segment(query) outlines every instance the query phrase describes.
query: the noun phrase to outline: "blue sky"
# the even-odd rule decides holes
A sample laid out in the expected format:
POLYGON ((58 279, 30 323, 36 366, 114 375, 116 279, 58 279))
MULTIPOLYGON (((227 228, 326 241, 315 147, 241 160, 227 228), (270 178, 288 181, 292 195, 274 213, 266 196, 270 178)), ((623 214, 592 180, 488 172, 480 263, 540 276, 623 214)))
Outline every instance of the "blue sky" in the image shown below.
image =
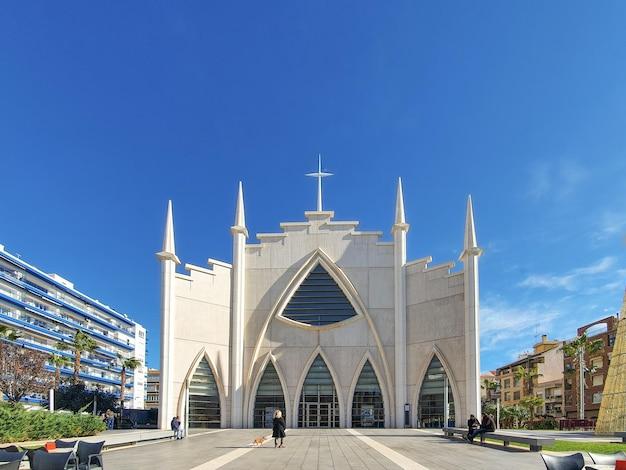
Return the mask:
POLYGON ((432 255, 434 263, 456 260, 461 249, 466 194, 473 194, 479 243, 486 249, 481 262, 482 370, 494 368, 530 347, 540 333, 561 338, 573 336, 578 325, 618 312, 626 279, 626 4, 622 2, 271 2, 144 2, 121 3, 8 1, 0 6, 0 163, 2 170, 2 209, 0 243, 33 264, 73 280, 78 288, 132 316, 149 328, 149 365, 158 366, 159 267, 153 254, 160 249, 167 198, 174 199, 177 249, 182 261, 203 265, 208 257, 230 261, 236 182, 244 180, 248 226, 251 233, 275 231, 281 221, 298 220, 315 204, 315 182, 302 176, 315 168, 317 152, 324 154, 326 168, 337 175, 327 180, 324 203, 339 219, 360 220, 362 229, 389 231, 392 224, 396 177, 403 176, 409 233, 409 259, 432 255))

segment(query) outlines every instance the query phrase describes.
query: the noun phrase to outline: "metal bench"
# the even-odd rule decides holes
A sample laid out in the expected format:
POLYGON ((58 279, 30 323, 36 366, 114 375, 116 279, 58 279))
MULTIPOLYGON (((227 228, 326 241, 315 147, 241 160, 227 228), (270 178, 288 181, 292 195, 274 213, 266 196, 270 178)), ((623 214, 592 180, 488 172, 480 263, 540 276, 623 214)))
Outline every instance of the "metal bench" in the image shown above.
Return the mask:
MULTIPOLYGON (((554 444, 555 439, 535 436, 521 435, 519 434, 496 431, 480 435, 482 444, 484 441, 485 437, 503 441, 505 447, 509 446, 511 442, 528 444, 532 452, 542 451, 543 446, 548 446, 554 444)), ((468 432, 468 428, 444 427, 443 432, 446 437, 452 437, 456 435, 466 436, 468 432)))
POLYGON ((625 443, 626 443, 626 432, 615 432, 612 434, 616 437, 621 438, 622 442, 625 443))

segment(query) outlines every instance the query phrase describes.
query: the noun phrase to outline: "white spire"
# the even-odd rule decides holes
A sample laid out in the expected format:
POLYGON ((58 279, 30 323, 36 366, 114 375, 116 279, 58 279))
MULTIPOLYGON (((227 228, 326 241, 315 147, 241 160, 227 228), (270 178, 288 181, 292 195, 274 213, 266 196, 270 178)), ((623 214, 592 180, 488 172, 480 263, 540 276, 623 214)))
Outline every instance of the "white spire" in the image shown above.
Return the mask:
POLYGON ((463 250, 461 257, 467 254, 470 255, 479 255, 483 252, 478 246, 476 236, 472 200, 471 195, 469 195, 467 200, 466 217, 465 227, 464 244, 463 250))
POLYGON ((476 236, 475 229, 472 200, 471 195, 469 195, 467 200, 466 219, 465 229, 464 248, 467 249, 473 248, 477 248, 476 236))
POLYGON ((400 177, 398 178, 397 191, 395 213, 395 224, 406 224, 403 196, 402 181, 400 177))
POLYGON ((236 207, 235 222, 233 227, 231 227, 231 233, 239 232, 244 233, 245 236, 248 237, 248 232, 246 227, 245 218, 245 214, 243 194, 243 188, 241 180, 239 183, 236 207))
POLYGON ((406 223, 405 214, 403 195, 403 191, 401 178, 399 177, 398 179, 396 201, 395 210, 395 214, 394 223, 392 231, 399 229, 408 231, 410 225, 406 223))
POLYGON ((180 265, 180 261, 176 255, 175 250, 174 228, 173 219, 172 201, 169 199, 167 208, 165 229, 162 249, 163 250, 156 255, 162 260, 171 260, 180 265))
POLYGON ((318 154, 318 172, 311 173, 305 175, 311 177, 315 177, 318 179, 317 202, 317 212, 323 212, 322 193, 322 178, 334 175, 332 173, 322 172, 321 155, 322 154, 318 154))

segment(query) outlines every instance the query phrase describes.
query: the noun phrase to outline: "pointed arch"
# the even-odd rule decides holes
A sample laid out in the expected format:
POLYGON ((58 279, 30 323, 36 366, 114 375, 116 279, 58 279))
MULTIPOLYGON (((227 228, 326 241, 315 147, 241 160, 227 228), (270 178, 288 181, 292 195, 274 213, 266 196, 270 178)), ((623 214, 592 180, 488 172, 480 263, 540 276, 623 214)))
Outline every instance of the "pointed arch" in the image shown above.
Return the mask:
POLYGON ((313 351, 306 362, 300 379, 297 386, 293 404, 292 407, 292 428, 298 428, 298 418, 301 395, 306 379, 313 364, 318 356, 323 360, 331 376, 337 399, 337 403, 339 415, 339 427, 345 427, 345 408, 343 396, 338 376, 323 349, 318 345, 313 351))
POLYGON ((261 362, 255 379, 251 387, 249 387, 250 392, 247 397, 246 407, 247 411, 248 427, 254 427, 254 412, 258 388, 269 363, 273 366, 277 374, 280 384, 284 401, 284 411, 286 423, 290 419, 291 407, 290 397, 288 391, 286 379, 274 355, 271 352, 266 354, 266 355, 261 362))
POLYGON ((350 388, 348 398, 346 420, 346 427, 353 427, 352 418, 352 412, 355 392, 364 367, 368 361, 372 368, 382 395, 384 415, 384 427, 387 428, 391 426, 391 417, 389 393, 386 386, 386 382, 380 378, 382 377, 379 367, 373 358, 370 351, 368 349, 361 359, 354 374, 350 388))
MULTIPOLYGON (((265 320, 262 327, 259 331, 250 364, 255 364, 260 354, 261 347, 270 323, 287 303, 291 297, 290 293, 294 292, 310 270, 319 262, 328 269, 330 273, 336 275, 335 280, 340 279, 339 285, 345 287, 348 292, 348 297, 357 311, 357 315, 340 323, 324 327, 326 329, 343 326, 350 322, 365 318, 372 334, 380 357, 385 379, 385 384, 392 384, 393 382, 386 354, 376 326, 368 312, 365 304, 358 294, 357 290, 345 274, 321 248, 316 248, 280 295, 279 300, 265 320)), ((394 404, 394 396, 388 396, 388 402, 390 409, 389 418, 393 420, 394 404)), ((252 382, 253 366, 247 368, 247 383, 252 382)), ((290 322, 295 326, 304 328, 308 326, 297 322, 290 322)), ((297 405, 300 395, 296 395, 294 401, 297 405)), ((320 331, 318 327, 309 327, 313 330, 320 331)), ((283 321, 290 321, 284 318, 283 321)), ((346 405, 340 403, 342 407, 346 405)))
POLYGON ((455 418, 458 422, 458 418, 462 413, 462 408, 464 404, 461 400, 461 396, 459 392, 457 382, 448 361, 443 353, 437 345, 433 345, 432 349, 426 360, 422 364, 417 376, 416 389, 413 396, 412 407, 412 417, 413 427, 417 427, 418 423, 418 413, 419 397, 426 374, 433 358, 437 357, 442 366, 447 377, 449 385, 451 389, 455 408, 455 418))
POLYGON ((187 385, 191 382, 198 367, 203 360, 206 361, 212 374, 217 389, 219 401, 220 417, 220 428, 226 427, 226 420, 227 414, 224 387, 220 376, 217 372, 217 370, 205 347, 201 348, 191 364, 181 386, 177 408, 177 414, 184 417, 184 424, 187 425, 188 421, 186 414, 186 399, 187 385))
POLYGON ((306 329, 315 330, 329 329, 338 327, 350 322, 355 321, 363 317, 366 309, 356 289, 349 279, 341 269, 319 248, 305 263, 298 271, 292 279, 286 289, 282 293, 276 305, 272 316, 291 325, 306 329), (318 266, 329 275, 336 284, 350 304, 353 310, 354 314, 348 318, 334 323, 323 325, 317 325, 305 323, 295 320, 284 315, 286 307, 288 308, 294 296, 302 285, 306 282, 310 275, 315 273, 318 266))

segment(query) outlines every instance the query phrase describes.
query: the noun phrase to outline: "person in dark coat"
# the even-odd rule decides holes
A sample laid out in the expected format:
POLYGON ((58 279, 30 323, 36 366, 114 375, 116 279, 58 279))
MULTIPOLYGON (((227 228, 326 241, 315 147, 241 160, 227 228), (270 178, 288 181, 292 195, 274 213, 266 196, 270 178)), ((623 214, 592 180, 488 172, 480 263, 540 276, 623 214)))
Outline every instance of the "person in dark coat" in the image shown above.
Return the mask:
POLYGON ((174 433, 175 440, 176 439, 182 439, 182 431, 181 422, 178 416, 175 416, 171 421, 171 428, 174 433))
POLYGON ((470 417, 467 422, 468 430, 468 434, 466 435, 466 439, 469 440, 469 435, 474 431, 479 428, 480 428, 480 423, 476 417, 474 416, 476 415, 471 414, 470 417))
POLYGON ((283 442, 284 437, 285 439, 285 432, 286 424, 281 411, 277 409, 274 413, 273 422, 273 432, 272 436, 275 440, 275 448, 280 446, 280 448, 284 447, 283 442), (280 445, 278 445, 278 439, 280 439, 280 445))
POLYGON ((488 414, 483 414, 482 422, 481 423, 480 428, 476 429, 472 431, 468 434, 468 439, 470 443, 473 443, 473 439, 480 434, 482 439, 483 435, 488 432, 495 432, 495 423, 493 419, 488 414))

